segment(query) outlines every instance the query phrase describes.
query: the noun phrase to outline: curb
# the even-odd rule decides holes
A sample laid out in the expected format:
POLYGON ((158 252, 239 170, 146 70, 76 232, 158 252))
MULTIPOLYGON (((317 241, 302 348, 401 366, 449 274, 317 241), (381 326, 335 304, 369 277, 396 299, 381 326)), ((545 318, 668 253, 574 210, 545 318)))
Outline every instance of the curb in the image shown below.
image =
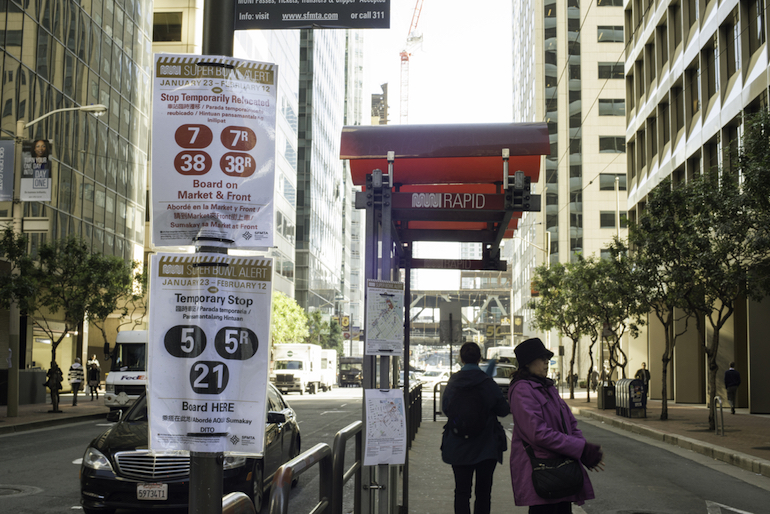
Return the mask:
POLYGON ((644 436, 662 442, 680 447, 735 466, 750 472, 770 477, 770 461, 762 459, 746 454, 684 436, 665 432, 611 417, 603 416, 590 409, 582 409, 578 407, 570 407, 573 414, 598 420, 617 428, 644 436))
POLYGON ((107 413, 88 414, 77 416, 72 416, 61 418, 54 418, 38 421, 8 425, 4 427, 0 422, 0 435, 17 433, 44 428, 75 423, 88 420, 105 418, 107 413))

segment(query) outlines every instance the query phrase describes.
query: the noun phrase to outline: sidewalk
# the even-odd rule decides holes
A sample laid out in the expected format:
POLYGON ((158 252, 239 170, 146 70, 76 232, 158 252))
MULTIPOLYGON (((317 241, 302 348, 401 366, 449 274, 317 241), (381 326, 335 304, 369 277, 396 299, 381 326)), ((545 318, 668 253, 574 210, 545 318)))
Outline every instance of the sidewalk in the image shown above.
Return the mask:
POLYGON ((104 406, 104 400, 101 394, 98 400, 91 401, 90 396, 85 395, 81 392, 78 396, 77 406, 72 406, 72 394, 61 394, 59 408, 63 413, 51 413, 50 397, 47 397, 47 404, 22 405, 18 406, 18 416, 11 418, 7 417, 7 406, 0 406, 0 435, 77 422, 83 420, 105 418, 110 409, 104 406))
MULTIPOLYGON (((590 404, 586 402, 586 390, 576 391, 576 399, 570 400, 566 387, 562 395, 576 416, 591 418, 625 430, 694 451, 758 474, 770 477, 770 415, 751 415, 747 409, 736 409, 736 415, 730 415, 729 405, 724 413, 725 435, 718 435, 708 429, 708 410, 705 406, 683 405, 668 402, 668 420, 660 421, 661 401, 648 401, 647 418, 626 418, 615 415, 615 410, 598 410, 595 396, 592 392, 590 404)), ((444 417, 439 415, 433 423, 432 401, 424 404, 423 419, 409 454, 409 513, 442 514, 453 511, 454 480, 450 466, 442 462, 440 449, 444 417)), ((514 506, 509 473, 509 451, 503 456, 503 464, 496 469, 492 494, 492 513, 526 513, 527 509, 514 506)), ((510 416, 503 421, 505 428, 510 431, 512 422, 510 416)), ((579 513, 583 510, 573 507, 573 512, 579 513)))

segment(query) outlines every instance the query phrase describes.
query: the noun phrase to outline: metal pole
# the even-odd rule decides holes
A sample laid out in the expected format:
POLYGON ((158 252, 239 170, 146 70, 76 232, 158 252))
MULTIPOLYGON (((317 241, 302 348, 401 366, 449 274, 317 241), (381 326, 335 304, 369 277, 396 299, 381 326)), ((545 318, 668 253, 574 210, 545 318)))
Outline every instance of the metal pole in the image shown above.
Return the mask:
POLYGON ((232 56, 234 49, 235 0, 205 0, 203 20, 203 39, 202 53, 205 55, 213 55, 232 56))
MULTIPOLYGON (((20 319, 21 314, 18 304, 15 300, 10 306, 9 313, 9 347, 11 354, 11 360, 8 372, 7 403, 7 417, 17 417, 19 402, 19 361, 21 324, 20 319)), ((15 238, 22 235, 23 205, 20 198, 20 192, 22 168, 22 144, 26 123, 22 120, 17 120, 14 153, 14 183, 12 213, 12 227, 15 238)), ((19 273, 15 269, 13 273, 19 273)))
MULTIPOLYGON (((411 267, 412 249, 410 245, 406 250, 404 255, 405 267, 405 313, 404 336, 404 392, 407 420, 407 426, 412 426, 413 418, 415 414, 409 406, 410 404, 410 379, 409 375, 411 367, 410 362, 410 340, 411 318, 410 310, 411 300, 411 267)), ((402 487, 402 504, 403 512, 409 512, 409 451, 407 451, 403 468, 402 487)), ((409 446, 412 441, 408 441, 409 446)))
MULTIPOLYGON (((224 457, 222 453, 191 452, 189 503, 188 509, 191 514, 222 514, 223 480, 223 467, 224 457)), ((202 54, 209 55, 233 56, 234 43, 235 0, 205 0, 203 20, 203 39, 202 54)), ((203 251, 214 251, 227 254, 227 248, 215 249, 207 248, 203 251)), ((195 252, 201 252, 203 248, 197 248, 195 252)))

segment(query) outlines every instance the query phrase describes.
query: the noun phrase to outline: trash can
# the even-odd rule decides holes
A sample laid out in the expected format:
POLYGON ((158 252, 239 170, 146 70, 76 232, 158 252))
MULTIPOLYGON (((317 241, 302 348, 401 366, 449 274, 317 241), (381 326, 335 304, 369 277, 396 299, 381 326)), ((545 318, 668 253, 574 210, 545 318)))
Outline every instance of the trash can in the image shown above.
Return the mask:
POLYGON ((616 404, 615 389, 611 382, 603 382, 598 388, 597 405, 598 409, 604 410, 609 409, 615 409, 616 404))
POLYGON ((616 384, 616 415, 631 418, 641 418, 646 417, 646 398, 643 381, 636 379, 620 379, 616 384))

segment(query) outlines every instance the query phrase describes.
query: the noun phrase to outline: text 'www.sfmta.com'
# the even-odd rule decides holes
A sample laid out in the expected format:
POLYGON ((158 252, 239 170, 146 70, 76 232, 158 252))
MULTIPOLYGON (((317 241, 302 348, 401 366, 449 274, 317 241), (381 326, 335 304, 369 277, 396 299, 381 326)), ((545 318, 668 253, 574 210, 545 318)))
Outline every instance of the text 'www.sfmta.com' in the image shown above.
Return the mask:
POLYGON ((308 12, 306 13, 286 13, 282 14, 282 20, 285 21, 314 20, 338 20, 338 13, 316 13, 308 12))

